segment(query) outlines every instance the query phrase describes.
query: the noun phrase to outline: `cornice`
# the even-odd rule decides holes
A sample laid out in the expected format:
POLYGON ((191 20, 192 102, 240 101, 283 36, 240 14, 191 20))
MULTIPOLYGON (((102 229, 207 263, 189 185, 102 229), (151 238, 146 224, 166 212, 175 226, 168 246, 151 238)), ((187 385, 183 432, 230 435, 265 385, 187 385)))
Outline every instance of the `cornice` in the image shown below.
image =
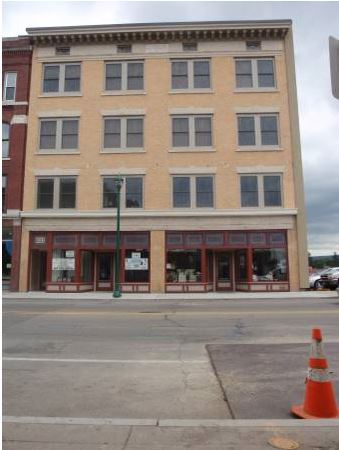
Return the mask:
POLYGON ((205 41, 247 39, 283 39, 291 27, 291 21, 284 20, 282 21, 268 21, 228 22, 201 22, 179 23, 147 24, 113 25, 107 25, 72 27, 29 28, 26 30, 29 36, 31 43, 35 45, 50 45, 104 43, 160 42, 179 41, 205 41))

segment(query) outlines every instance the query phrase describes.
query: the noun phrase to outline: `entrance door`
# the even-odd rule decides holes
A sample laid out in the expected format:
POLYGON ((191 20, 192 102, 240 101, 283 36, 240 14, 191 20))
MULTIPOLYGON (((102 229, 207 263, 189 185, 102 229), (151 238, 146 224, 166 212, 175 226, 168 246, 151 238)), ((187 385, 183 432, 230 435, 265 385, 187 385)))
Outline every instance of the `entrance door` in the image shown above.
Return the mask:
POLYGON ((31 277, 30 290, 37 291, 46 290, 47 256, 47 252, 43 251, 33 250, 31 254, 31 277))
POLYGON ((216 253, 216 291, 227 291, 233 289, 232 280, 232 254, 229 252, 224 252, 220 253, 216 253))
POLYGON ((114 262, 113 253, 97 253, 96 289, 96 290, 101 291, 109 291, 113 290, 113 284, 114 262))

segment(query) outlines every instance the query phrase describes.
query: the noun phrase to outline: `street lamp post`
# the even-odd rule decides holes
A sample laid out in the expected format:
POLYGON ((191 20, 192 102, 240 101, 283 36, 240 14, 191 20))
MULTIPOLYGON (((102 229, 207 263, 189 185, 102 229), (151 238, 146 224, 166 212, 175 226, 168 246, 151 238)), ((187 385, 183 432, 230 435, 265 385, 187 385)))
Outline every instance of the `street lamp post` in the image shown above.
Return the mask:
POLYGON ((120 280, 120 194, 123 183, 123 179, 120 177, 115 180, 116 190, 116 201, 117 213, 116 236, 115 269, 114 289, 113 294, 113 298, 117 298, 121 297, 120 280))

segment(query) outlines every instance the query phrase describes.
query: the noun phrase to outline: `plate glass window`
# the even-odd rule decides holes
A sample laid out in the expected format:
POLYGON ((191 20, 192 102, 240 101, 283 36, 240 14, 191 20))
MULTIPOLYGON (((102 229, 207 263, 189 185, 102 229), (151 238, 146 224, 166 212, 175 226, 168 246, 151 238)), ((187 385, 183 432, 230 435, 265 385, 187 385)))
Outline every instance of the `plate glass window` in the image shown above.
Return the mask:
POLYGON ((7 72, 6 74, 5 72, 4 83, 4 93, 3 95, 4 101, 14 101, 15 99, 16 84, 17 78, 17 73, 13 72, 7 72))
POLYGON ((2 158, 7 158, 9 155, 9 135, 10 125, 6 123, 2 123, 2 158))

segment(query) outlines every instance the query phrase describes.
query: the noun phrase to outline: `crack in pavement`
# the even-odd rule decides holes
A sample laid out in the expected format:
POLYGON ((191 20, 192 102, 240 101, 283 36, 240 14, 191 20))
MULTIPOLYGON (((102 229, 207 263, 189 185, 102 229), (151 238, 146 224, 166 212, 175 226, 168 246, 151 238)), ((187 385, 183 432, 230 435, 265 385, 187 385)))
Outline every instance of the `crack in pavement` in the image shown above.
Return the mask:
MULTIPOLYGON (((185 325, 181 324, 175 320, 168 317, 168 314, 165 314, 164 317, 165 320, 170 322, 174 324, 179 327, 185 327, 185 325)), ((172 312, 171 314, 173 314, 172 312)))

